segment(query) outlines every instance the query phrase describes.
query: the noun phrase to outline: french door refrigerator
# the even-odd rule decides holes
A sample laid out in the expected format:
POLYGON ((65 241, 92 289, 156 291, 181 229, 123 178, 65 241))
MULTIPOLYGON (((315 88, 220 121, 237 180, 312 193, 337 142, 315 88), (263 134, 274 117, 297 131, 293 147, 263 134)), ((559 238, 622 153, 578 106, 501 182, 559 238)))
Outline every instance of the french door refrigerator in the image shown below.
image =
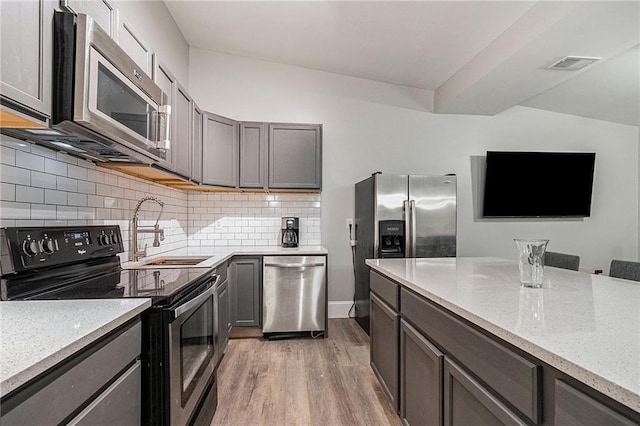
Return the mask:
POLYGON ((374 258, 401 258, 456 257, 456 230, 457 224, 456 211, 456 176, 385 175, 377 173, 355 185, 355 295, 355 315, 357 322, 369 334, 369 269, 365 264, 365 259, 374 258))

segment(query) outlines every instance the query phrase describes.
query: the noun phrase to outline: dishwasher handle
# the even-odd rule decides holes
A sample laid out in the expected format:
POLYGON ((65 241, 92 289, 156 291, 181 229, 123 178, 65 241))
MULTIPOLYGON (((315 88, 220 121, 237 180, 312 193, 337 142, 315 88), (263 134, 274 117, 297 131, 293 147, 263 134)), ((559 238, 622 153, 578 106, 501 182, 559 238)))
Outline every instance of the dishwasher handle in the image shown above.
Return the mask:
POLYGON ((324 267, 326 263, 265 263, 265 267, 289 268, 313 267, 320 267, 320 266, 324 267))

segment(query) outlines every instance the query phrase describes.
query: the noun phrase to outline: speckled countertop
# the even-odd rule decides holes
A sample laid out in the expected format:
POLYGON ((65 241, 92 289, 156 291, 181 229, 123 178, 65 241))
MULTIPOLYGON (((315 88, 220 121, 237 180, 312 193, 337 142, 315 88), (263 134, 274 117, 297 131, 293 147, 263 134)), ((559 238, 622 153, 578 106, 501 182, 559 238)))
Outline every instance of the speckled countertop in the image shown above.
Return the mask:
POLYGON ((547 267, 544 271, 543 289, 522 288, 519 284, 518 268, 516 262, 494 258, 447 258, 443 259, 383 259, 366 261, 369 266, 414 291, 520 348, 561 371, 570 375, 640 413, 640 283, 607 277, 547 267))
POLYGON ((8 301, 0 302, 0 396, 6 395, 61 361, 138 315, 151 306, 151 299, 103 299, 99 300, 37 301, 8 301))
MULTIPOLYGON (((294 248, 284 248, 280 246, 226 246, 224 247, 188 247, 177 249, 146 257, 140 261, 134 262, 124 262, 121 267, 134 269, 156 259, 175 257, 202 257, 207 259, 193 266, 195 267, 214 267, 234 256, 240 255, 245 256, 284 255, 300 256, 307 255, 327 255, 328 251, 323 246, 302 246, 294 248)), ((168 265, 166 266, 159 266, 169 268, 176 265, 168 265)))

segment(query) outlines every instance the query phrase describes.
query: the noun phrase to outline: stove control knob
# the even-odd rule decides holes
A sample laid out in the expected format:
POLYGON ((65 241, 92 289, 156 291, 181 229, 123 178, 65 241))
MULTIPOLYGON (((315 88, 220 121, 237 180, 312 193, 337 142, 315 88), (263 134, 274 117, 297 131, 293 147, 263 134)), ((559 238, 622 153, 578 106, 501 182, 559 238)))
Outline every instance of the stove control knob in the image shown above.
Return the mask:
POLYGON ((109 236, 104 234, 101 234, 99 237, 99 244, 102 245, 109 245, 110 243, 109 236))
POLYGON ((55 250, 55 246, 54 241, 48 238, 44 238, 46 239, 41 240, 40 244, 44 253, 49 255, 53 254, 55 250))
POLYGON ((23 251, 27 256, 31 257, 37 254, 39 250, 38 244, 36 240, 25 240, 23 243, 22 247, 23 251))

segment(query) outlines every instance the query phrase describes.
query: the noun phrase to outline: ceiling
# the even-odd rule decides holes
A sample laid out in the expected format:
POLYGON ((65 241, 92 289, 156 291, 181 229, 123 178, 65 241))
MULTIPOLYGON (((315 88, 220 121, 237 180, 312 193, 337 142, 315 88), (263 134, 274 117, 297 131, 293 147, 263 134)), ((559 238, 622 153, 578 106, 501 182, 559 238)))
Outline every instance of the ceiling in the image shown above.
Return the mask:
POLYGON ((433 112, 494 115, 516 104, 636 126, 640 126, 640 2, 546 1, 371 1, 218 1, 164 0, 189 45, 199 48, 433 91, 434 95, 433 112), (547 66, 567 55, 600 57, 604 59, 579 71, 546 70, 547 66))

